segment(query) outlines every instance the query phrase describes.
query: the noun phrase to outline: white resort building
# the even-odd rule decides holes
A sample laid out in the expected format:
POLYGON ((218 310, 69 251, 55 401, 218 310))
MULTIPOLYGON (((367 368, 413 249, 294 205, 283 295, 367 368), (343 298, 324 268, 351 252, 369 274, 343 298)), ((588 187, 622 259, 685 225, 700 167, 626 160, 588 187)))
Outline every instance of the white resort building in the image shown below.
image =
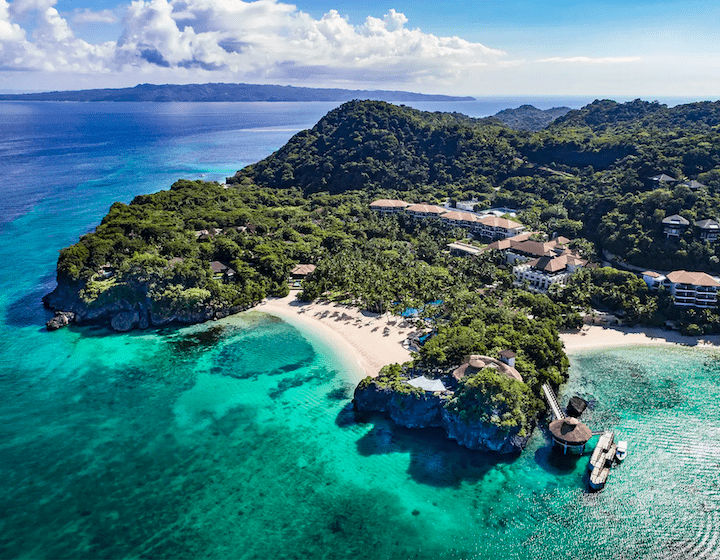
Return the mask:
POLYGON ((720 286, 718 279, 703 272, 691 272, 680 270, 671 272, 665 276, 652 271, 646 271, 642 273, 643 280, 647 283, 650 289, 656 290, 661 286, 669 290, 674 299, 674 305, 681 307, 692 307, 701 309, 716 308, 718 301, 718 293, 720 286))
POLYGON ((515 285, 522 285, 527 281, 529 290, 540 293, 546 293, 553 284, 565 285, 570 276, 578 269, 586 265, 587 261, 572 253, 569 252, 558 256, 544 256, 516 266, 512 269, 515 276, 515 285))

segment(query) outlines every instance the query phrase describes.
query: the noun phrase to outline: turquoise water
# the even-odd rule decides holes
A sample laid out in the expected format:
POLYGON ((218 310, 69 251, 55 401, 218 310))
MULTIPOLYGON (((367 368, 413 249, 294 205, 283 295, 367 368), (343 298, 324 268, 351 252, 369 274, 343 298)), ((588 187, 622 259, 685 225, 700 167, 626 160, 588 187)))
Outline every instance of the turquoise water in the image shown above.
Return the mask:
POLYGON ((56 104, 27 107, 0 103, 0 161, 6 170, 0 238, 0 433, 0 558, 552 558, 717 558, 720 545, 720 358, 716 352, 691 348, 631 348, 574 355, 569 383, 561 389, 561 404, 576 393, 591 401, 585 420, 594 429, 612 428, 630 442, 628 459, 614 470, 603 493, 587 494, 586 458, 554 456, 541 428, 520 457, 498 457, 464 450, 432 430, 415 431, 399 428, 380 417, 357 418, 349 403, 359 373, 332 347, 275 318, 257 311, 202 326, 122 334, 91 327, 46 333, 39 297, 52 288, 57 251, 97 223, 112 202, 166 186, 181 172, 194 179, 213 170, 221 177, 234 171, 233 153, 256 158, 284 143, 293 130, 282 121, 311 124, 323 107, 254 108, 246 125, 238 107, 168 107, 146 119, 141 108, 71 106, 64 118, 56 104), (33 158, 12 156, 11 147, 32 133, 33 158), (105 128, 111 148, 72 128, 79 120, 100 136, 105 128), (46 169, 46 181, 24 176, 25 168, 46 169), (67 147, 85 136, 92 147, 84 151, 67 147))

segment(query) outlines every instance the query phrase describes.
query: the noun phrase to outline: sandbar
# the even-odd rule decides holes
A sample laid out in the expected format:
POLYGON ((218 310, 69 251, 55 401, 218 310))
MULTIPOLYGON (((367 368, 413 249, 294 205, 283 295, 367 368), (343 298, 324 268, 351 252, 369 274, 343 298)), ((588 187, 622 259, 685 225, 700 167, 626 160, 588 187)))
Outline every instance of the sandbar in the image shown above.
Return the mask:
POLYGON ((412 322, 388 313, 382 315, 361 310, 342 304, 330 302, 302 302, 294 298, 295 294, 291 292, 289 296, 282 298, 268 298, 253 310, 274 315, 310 331, 334 346, 338 353, 346 355, 354 360, 365 375, 375 377, 383 366, 394 363, 403 363, 411 359, 411 354, 405 343, 409 335, 418 331, 412 322))

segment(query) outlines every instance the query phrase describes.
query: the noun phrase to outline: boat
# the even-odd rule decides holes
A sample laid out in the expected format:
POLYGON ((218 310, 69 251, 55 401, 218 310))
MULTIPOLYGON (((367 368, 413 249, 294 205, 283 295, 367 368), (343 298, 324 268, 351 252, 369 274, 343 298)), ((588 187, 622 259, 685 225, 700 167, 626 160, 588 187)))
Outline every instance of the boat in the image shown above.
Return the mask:
POLYGON ((618 461, 623 461, 627 454, 627 449, 628 443, 624 440, 620 440, 617 445, 616 457, 618 461))

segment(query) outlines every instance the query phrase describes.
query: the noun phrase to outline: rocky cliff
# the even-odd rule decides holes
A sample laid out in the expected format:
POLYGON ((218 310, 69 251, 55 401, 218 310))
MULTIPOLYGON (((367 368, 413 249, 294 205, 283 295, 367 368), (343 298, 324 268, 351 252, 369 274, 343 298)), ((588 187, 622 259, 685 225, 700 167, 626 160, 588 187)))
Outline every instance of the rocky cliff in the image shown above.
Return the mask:
POLYGON ((52 292, 43 297, 43 302, 46 307, 56 311, 56 316, 47 323, 48 330, 54 330, 73 322, 80 324, 101 324, 120 332, 125 332, 136 328, 143 329, 153 326, 164 326, 172 323, 193 324, 226 317, 249 308, 242 306, 223 306, 216 302, 185 308, 160 308, 143 295, 143 291, 140 286, 131 299, 119 299, 106 303, 86 303, 78 296, 78 289, 65 283, 60 283, 52 292))
POLYGON ((385 385, 374 380, 366 379, 357 386, 354 396, 354 407, 361 412, 383 412, 389 414, 392 420, 403 426, 413 428, 440 427, 444 429, 448 437, 455 440, 461 445, 473 450, 488 451, 506 454, 521 451, 527 444, 530 436, 520 436, 520 427, 507 430, 488 422, 474 421, 467 422, 457 413, 446 408, 448 398, 437 394, 417 391, 405 391, 385 385))

